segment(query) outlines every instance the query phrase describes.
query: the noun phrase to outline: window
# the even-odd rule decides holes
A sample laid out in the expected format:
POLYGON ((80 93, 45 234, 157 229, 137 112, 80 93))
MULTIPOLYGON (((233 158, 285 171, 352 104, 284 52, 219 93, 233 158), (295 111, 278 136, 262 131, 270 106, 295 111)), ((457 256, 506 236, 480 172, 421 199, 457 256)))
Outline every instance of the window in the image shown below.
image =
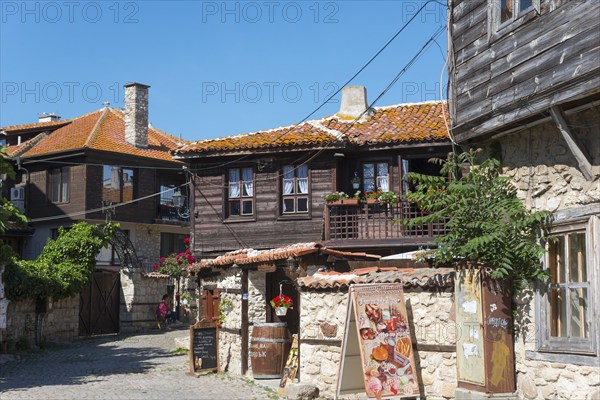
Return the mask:
POLYGON ((493 4, 495 3, 495 19, 497 22, 496 26, 500 27, 517 19, 526 12, 531 10, 538 6, 539 0, 495 0, 493 4))
POLYGON ((591 242, 584 225, 566 227, 553 233, 556 239, 548 244, 548 251, 545 258, 545 265, 549 273, 550 277, 540 298, 540 314, 542 331, 540 349, 552 352, 592 353, 594 349, 594 322, 591 318, 594 292, 593 281, 591 268, 592 264, 589 259, 591 242))
POLYGON ((363 190, 366 192, 377 191, 386 192, 390 191, 389 178, 389 170, 388 163, 367 163, 363 165, 363 190))
POLYGON ((49 170, 49 197, 51 202, 56 203, 64 203, 69 202, 70 182, 70 171, 69 167, 62 167, 49 170))
POLYGON ((116 203, 128 202, 134 199, 135 195, 136 174, 134 169, 127 168, 123 168, 115 166, 105 165, 103 168, 103 184, 102 201, 116 203))
POLYGON ((171 254, 176 253, 180 253, 186 250, 186 247, 184 241, 189 235, 184 234, 168 233, 162 232, 160 242, 160 256, 165 257, 171 254))
POLYGON ((308 195, 309 191, 308 166, 306 165, 297 166, 289 165, 283 166, 282 175, 283 180, 282 191, 282 214, 291 214, 308 213, 309 209, 309 199, 308 195))
POLYGON ((254 180, 252 168, 240 168, 236 169, 230 169, 228 172, 228 194, 227 202, 228 216, 230 217, 243 216, 250 216, 254 214, 254 209, 253 186, 254 180))

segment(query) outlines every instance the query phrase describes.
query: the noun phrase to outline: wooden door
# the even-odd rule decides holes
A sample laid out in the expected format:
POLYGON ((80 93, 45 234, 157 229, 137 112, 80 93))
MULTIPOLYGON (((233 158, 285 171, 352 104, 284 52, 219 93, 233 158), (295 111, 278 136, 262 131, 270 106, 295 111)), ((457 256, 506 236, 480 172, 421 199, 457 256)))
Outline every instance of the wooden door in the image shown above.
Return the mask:
POLYGON ((267 293, 266 303, 267 311, 266 316, 267 322, 286 322, 289 330, 291 334, 297 334, 299 331, 300 318, 299 307, 300 297, 299 292, 296 287, 292 284, 293 280, 287 276, 282 268, 278 267, 276 271, 271 273, 268 273, 266 278, 267 282, 267 286, 266 295, 267 293), (293 302, 293 308, 288 310, 287 314, 284 316, 277 316, 274 309, 270 304, 270 300, 279 294, 281 282, 284 282, 282 286, 282 293, 290 297, 293 302))
POLYGON ((119 273, 106 271, 95 271, 92 275, 87 289, 80 294, 79 331, 79 335, 91 335, 119 333, 120 288, 120 278, 119 273))

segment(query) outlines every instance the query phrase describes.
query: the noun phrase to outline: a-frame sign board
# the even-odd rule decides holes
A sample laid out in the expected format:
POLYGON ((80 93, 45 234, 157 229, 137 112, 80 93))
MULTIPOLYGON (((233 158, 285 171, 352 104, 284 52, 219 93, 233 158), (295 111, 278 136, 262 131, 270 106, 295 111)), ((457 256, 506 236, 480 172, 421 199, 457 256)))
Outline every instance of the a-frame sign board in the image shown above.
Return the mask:
POLYGON ((349 290, 347 315, 336 388, 336 400, 347 395, 366 394, 368 398, 385 399, 398 399, 419 397, 419 389, 402 285, 398 284, 366 284, 362 285, 352 285, 349 290))

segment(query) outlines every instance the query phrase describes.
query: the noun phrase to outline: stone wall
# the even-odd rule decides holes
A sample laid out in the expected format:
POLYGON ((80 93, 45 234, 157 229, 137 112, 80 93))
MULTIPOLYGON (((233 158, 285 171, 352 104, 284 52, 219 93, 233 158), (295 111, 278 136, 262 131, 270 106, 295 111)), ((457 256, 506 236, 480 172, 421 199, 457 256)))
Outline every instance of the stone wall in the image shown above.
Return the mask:
POLYGON ((600 368, 593 366, 576 365, 566 362, 553 362, 533 359, 527 356, 526 351, 536 351, 536 340, 537 336, 535 320, 534 293, 531 289, 517 293, 518 315, 515 321, 515 356, 517 376, 517 387, 519 399, 535 400, 552 399, 592 400, 600 399, 600 368))
POLYGON ((70 342, 78 337, 79 323, 79 295, 69 298, 51 302, 50 303, 46 314, 36 315, 36 304, 34 300, 9 301, 7 309, 6 329, 0 341, 4 341, 8 350, 20 347, 26 348, 36 344, 36 328, 41 342, 70 342))
POLYGON ((120 319, 120 328, 121 332, 132 332, 156 327, 156 307, 160 302, 163 295, 167 293, 167 285, 169 278, 163 275, 156 276, 143 274, 141 271, 134 269, 124 269, 120 270, 121 290, 120 319))
MULTIPOLYGON (((221 370, 241 375, 241 328, 242 324, 241 313, 241 270, 237 268, 231 268, 221 272, 219 276, 203 280, 203 287, 212 286, 220 289, 220 297, 222 302, 229 301, 232 306, 226 317, 219 334, 219 353, 221 370)), ((249 323, 258 322, 264 322, 266 318, 266 300, 265 295, 266 273, 257 271, 249 271, 248 284, 249 299, 248 308, 248 315, 249 323)), ((249 360, 247 375, 251 375, 251 364, 249 360)), ((249 340, 251 340, 252 326, 249 325, 249 340)))
MULTIPOLYGON (((440 346, 455 346, 455 325, 450 318, 453 301, 452 290, 436 292, 413 288, 405 290, 405 298, 413 339, 417 344, 415 358, 422 390, 428 399, 438 399, 453 398, 456 385, 456 360, 455 351, 448 352, 420 350, 440 346)), ((341 351, 340 345, 344 334, 348 296, 347 292, 327 292, 305 291, 301 293, 300 342, 300 382, 316 385, 324 398, 332 398, 335 390, 341 351)))
MULTIPOLYGON (((572 130, 580 140, 584 151, 590 156, 593 176, 591 180, 585 179, 574 156, 554 123, 548 122, 503 138, 499 142, 506 174, 518 189, 518 195, 529 209, 538 210, 561 211, 577 208, 585 210, 600 203, 600 106, 576 113, 567 115, 567 122, 572 130)), ((515 356, 517 376, 517 391, 520 399, 600 399, 600 368, 564 362, 544 361, 532 358, 526 352, 537 352, 536 334, 538 334, 535 312, 536 297, 532 290, 516 295, 518 315, 516 320, 517 330, 515 336, 515 356)), ((598 270, 599 260, 588 260, 588 267, 598 270)))
POLYGON ((594 176, 593 180, 586 180, 579 168, 576 160, 556 126, 551 121, 501 139, 500 144, 503 163, 506 175, 511 178, 518 190, 518 195, 530 209, 553 211, 600 202, 600 131, 600 107, 595 108, 567 117, 568 123, 572 125, 585 150, 591 158, 594 176))

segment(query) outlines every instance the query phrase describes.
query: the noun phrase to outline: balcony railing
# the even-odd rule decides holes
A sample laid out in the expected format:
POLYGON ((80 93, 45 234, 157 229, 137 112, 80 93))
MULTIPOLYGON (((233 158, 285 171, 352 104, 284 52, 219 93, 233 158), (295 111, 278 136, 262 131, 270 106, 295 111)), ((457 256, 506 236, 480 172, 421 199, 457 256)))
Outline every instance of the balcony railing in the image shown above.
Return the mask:
POLYGON ((393 239, 428 239, 447 233, 445 222, 434 222, 424 226, 406 227, 401 221, 425 215, 415 204, 403 201, 395 204, 371 202, 362 201, 354 204, 346 200, 341 204, 327 203, 325 210, 325 240, 370 240, 393 239))
POLYGON ((175 206, 162 204, 159 207, 157 215, 157 220, 163 222, 180 223, 189 221, 189 217, 183 216, 181 214, 175 206))

